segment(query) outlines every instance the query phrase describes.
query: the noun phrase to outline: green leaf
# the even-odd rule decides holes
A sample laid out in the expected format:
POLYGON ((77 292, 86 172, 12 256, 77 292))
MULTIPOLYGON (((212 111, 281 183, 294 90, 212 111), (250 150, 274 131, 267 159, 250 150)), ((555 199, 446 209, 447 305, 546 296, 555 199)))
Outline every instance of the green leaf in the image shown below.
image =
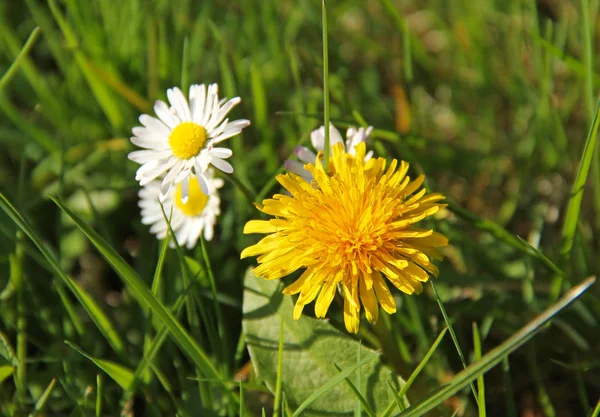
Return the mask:
POLYGON ((536 334, 544 328, 542 327, 559 312, 583 294, 595 281, 595 277, 590 277, 567 293, 556 303, 539 315, 533 320, 491 351, 459 373, 448 383, 432 394, 415 404, 399 415, 399 417, 414 417, 421 416, 436 407, 469 384, 469 383, 495 366, 511 353, 527 342, 536 334))
POLYGON ((0 366, 0 383, 2 383, 5 379, 9 377, 14 373, 15 367, 10 365, 3 365, 5 366, 0 366))
POLYGON ((68 341, 64 342, 80 354, 93 362, 124 389, 126 390, 130 385, 133 380, 133 371, 121 365, 111 361, 96 358, 87 354, 74 344, 68 341))
POLYGON ((290 407, 297 410, 295 416, 301 411, 303 416, 353 415, 356 408, 356 399, 351 389, 343 381, 360 369, 362 386, 355 387, 363 394, 372 410, 377 414, 382 412, 393 399, 393 395, 388 391, 386 382, 394 378, 397 392, 405 382, 393 377, 391 371, 380 362, 378 353, 359 345, 357 341, 336 329, 325 320, 319 320, 304 316, 295 322, 292 317, 293 304, 290 296, 284 298, 278 281, 258 280, 250 270, 246 273, 243 309, 244 314, 243 327, 251 359, 259 377, 264 380, 271 391, 275 392, 278 367, 278 351, 281 320, 283 320, 283 338, 284 346, 281 365, 282 390, 290 407), (361 360, 357 364, 357 355, 359 351, 361 360), (342 371, 336 370, 335 363, 342 371))

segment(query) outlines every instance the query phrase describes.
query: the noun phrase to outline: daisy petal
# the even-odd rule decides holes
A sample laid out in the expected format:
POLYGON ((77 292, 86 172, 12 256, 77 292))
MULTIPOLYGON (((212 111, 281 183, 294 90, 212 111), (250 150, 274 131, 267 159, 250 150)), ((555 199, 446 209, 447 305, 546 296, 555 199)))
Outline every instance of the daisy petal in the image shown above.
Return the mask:
POLYGON ((230 174, 234 172, 232 165, 228 163, 228 162, 224 160, 213 156, 210 163, 218 169, 226 173, 230 174))
POLYGON ((164 101, 157 100, 155 104, 154 109, 156 114, 162 122, 166 124, 169 128, 174 129, 180 122, 176 116, 172 114, 167 105, 164 101))

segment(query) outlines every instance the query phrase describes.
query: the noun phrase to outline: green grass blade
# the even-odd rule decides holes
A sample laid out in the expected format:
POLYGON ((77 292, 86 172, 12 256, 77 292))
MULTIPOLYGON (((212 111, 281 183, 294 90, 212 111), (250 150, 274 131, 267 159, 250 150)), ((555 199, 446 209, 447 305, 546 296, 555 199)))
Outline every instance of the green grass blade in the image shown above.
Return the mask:
MULTIPOLYGON (((373 411, 369 405, 367 401, 357 388, 353 382, 352 382, 348 377, 344 379, 346 383, 355 395, 369 417, 377 417, 373 411)), ((334 362, 335 367, 340 373, 343 370, 334 362)))
POLYGON ((123 280, 143 308, 151 310, 153 315, 157 317, 170 332, 174 340, 179 346, 207 377, 220 378, 220 374, 207 355, 185 329, 163 305, 159 302, 132 268, 92 229, 61 202, 53 198, 54 202, 71 218, 123 280))
MULTIPOLYGON (((594 113, 593 59, 593 37, 594 33, 591 27, 590 20, 590 4, 589 0, 581 0, 581 6, 583 21, 582 27, 584 42, 584 54, 585 76, 585 101, 588 120, 588 124, 592 121, 594 113)), ((597 148, 593 153, 592 175, 593 177, 593 196, 594 206, 598 214, 600 210, 600 154, 597 148)), ((600 230, 600 218, 596 217, 596 231, 600 230)))
MULTIPOLYGON (((576 178, 572 188, 571 195, 567 208, 561 236, 560 255, 560 260, 559 264, 563 269, 569 261, 576 231, 584 192, 584 188, 592 161, 600 120, 598 116, 600 109, 600 101, 599 101, 594 115, 593 122, 588 134, 576 178)), ((558 298, 561 290, 564 277, 558 274, 554 279, 552 285, 552 291, 551 295, 553 300, 558 298)))
POLYGON ((508 357, 505 357, 502 362, 503 375, 504 391, 505 400, 507 411, 507 417, 517 417, 516 405, 514 399, 513 389, 511 380, 510 375, 510 366, 509 362, 508 357))
MULTIPOLYGON (((445 308, 434 284, 433 280, 430 281, 433 291, 435 297, 449 331, 454 344, 457 351, 462 364, 465 369, 467 368, 465 357, 459 344, 458 339, 455 333, 451 322, 445 308)), ((478 396, 474 386, 472 382, 469 382, 470 387, 476 401, 478 403, 478 396)))
POLYGON ((35 43, 40 33, 40 28, 36 27, 31 33, 28 39, 19 53, 9 68, 0 80, 0 93, 16 73, 20 66, 24 57, 27 55, 35 43))
POLYGON ((48 386, 39 398, 35 405, 34 410, 30 415, 30 417, 36 417, 41 412, 42 412, 53 390, 57 380, 54 377, 48 386))
POLYGON ((75 296, 93 321, 109 343, 118 354, 124 353, 124 344, 116 329, 108 317, 96 303, 90 295, 76 284, 74 280, 64 273, 58 261, 52 252, 41 240, 26 221, 16 209, 6 198, 4 195, 0 194, 0 206, 8 215, 12 220, 34 243, 45 258, 55 273, 66 285, 75 296))
POLYGON ((558 275, 564 275, 563 271, 559 268, 546 257, 538 250, 534 248, 523 240, 508 231, 498 224, 488 219, 484 219, 450 201, 447 208, 459 217, 472 224, 476 228, 488 232, 497 239, 539 260, 551 271, 558 275))
POLYGON ((96 392, 95 417, 101 417, 102 413, 102 402, 103 386, 103 382, 101 374, 98 374, 96 380, 97 385, 96 392))
POLYGON ((350 375, 355 371, 364 365, 377 358, 375 357, 370 357, 365 359, 356 365, 344 370, 334 377, 332 378, 311 394, 296 410, 293 414, 293 417, 297 417, 309 406, 317 399, 323 394, 339 383, 345 380, 350 375))
MULTIPOLYGON (((398 393, 394 392, 396 400, 388 406, 382 415, 382 417, 387 417, 393 412, 397 404, 403 404, 401 402, 417 377, 425 366, 443 339, 448 329, 446 326, 441 332, 436 339, 432 345, 429 350, 407 380, 405 384, 398 393)), ((402 406, 401 409, 402 411, 404 406, 402 406)))
POLYGON ((53 16, 64 36, 67 44, 73 49, 73 53, 75 60, 87 82, 99 105, 109 121, 114 128, 122 126, 124 121, 123 116, 106 86, 99 79, 92 70, 90 66, 90 62, 79 47, 75 34, 68 22, 62 14, 55 0, 49 0, 48 3, 53 16))
POLYGON ((223 319, 217 291, 216 282, 208 254, 207 247, 204 237, 200 236, 202 256, 204 261, 204 265, 209 279, 211 290, 213 305, 217 320, 217 333, 219 338, 222 343, 223 355, 224 358, 228 358, 231 350, 228 344, 228 340, 225 329, 225 322, 223 319))
MULTIPOLYGON (((485 386, 483 374, 481 374, 477 379, 478 406, 479 417, 486 417, 485 396, 485 386)), ((477 361, 481 360, 482 353, 481 340, 480 333, 478 329, 477 325, 474 321, 472 324, 473 334, 474 354, 476 362, 477 361)))
POLYGON ((85 330, 84 326, 81 321, 76 311, 63 286, 62 281, 54 280, 54 284, 56 289, 68 315, 75 328, 75 329, 80 336, 84 334, 85 330))
POLYGON ((133 379, 133 371, 121 365, 114 362, 97 358, 87 354, 76 345, 68 341, 65 341, 66 344, 80 354, 93 362, 124 389, 127 389, 130 385, 133 379))
POLYGON ((284 328, 284 322, 283 317, 280 317, 280 331, 278 349, 277 374, 275 391, 275 395, 273 417, 278 417, 279 415, 281 405, 282 383, 282 366, 283 362, 284 328))
POLYGON ((322 21, 323 43, 323 68, 324 110, 324 129, 325 133, 324 154, 324 158, 323 163, 326 170, 328 170, 328 163, 330 151, 330 111, 329 88, 329 71, 328 48, 328 36, 327 13, 326 1, 322 0, 322 21))
POLYGON ((595 277, 590 277, 567 293, 556 303, 539 315, 501 344, 489 352, 477 361, 458 374, 447 384, 437 391, 414 405, 398 416, 400 417, 411 417, 422 416, 462 389, 472 381, 495 366, 511 353, 523 345, 539 332, 548 321, 579 297, 595 282, 595 277))
POLYGON ((600 401, 599 399, 594 409, 590 415, 590 417, 596 417, 600 416, 600 401))

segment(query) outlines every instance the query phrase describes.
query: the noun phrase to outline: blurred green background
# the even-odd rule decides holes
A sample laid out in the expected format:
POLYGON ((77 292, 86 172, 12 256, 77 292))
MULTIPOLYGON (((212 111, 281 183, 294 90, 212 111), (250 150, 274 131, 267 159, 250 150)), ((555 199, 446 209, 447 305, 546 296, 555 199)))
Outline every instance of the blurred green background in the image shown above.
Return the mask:
MULTIPOLYGON (((151 285, 160 245, 140 222, 137 200, 136 165, 125 158, 133 148, 128 139, 140 113, 152 114, 153 101, 166 99, 166 88, 218 81, 222 96, 243 98, 230 117, 251 119, 252 125, 230 141, 237 179, 261 198, 279 190, 272 180, 296 145, 322 124, 323 100, 321 2, 316 0, 167 1, 115 0, 0 0, 0 75, 5 73, 36 26, 40 32, 13 77, 0 87, 0 189, 54 251, 62 269, 94 298, 125 340, 124 351, 116 354, 34 247, 6 214, 0 214, 0 330, 5 347, 0 347, 0 365, 8 363, 25 319, 27 332, 27 387, 20 390, 12 376, 0 377, 0 414, 19 415, 32 407, 54 377, 58 381, 46 405, 47 415, 93 415, 98 367, 63 342, 68 339, 93 356, 111 359, 133 368, 140 362, 147 323, 144 312, 86 238, 47 196, 54 195, 88 223, 151 285), (17 281, 10 266, 21 250, 25 280, 17 281), (80 316, 86 332, 76 331, 69 314, 80 316)), ((452 240, 436 284, 469 362, 472 358, 472 321, 481 326, 484 352, 498 344, 549 305, 554 272, 544 262, 516 248, 514 236, 519 236, 557 263, 564 213, 594 113, 599 81, 596 52, 599 41, 598 0, 530 0, 330 0, 328 6, 331 119, 340 129, 364 123, 376 127, 370 145, 378 155, 411 161, 414 173, 426 172, 428 189, 444 193, 454 205, 434 225, 452 240)), ((600 291, 598 285, 527 345, 486 376, 486 402, 489 416, 587 416, 600 397, 600 291)), ((222 190, 222 212, 214 241, 207 244, 228 329, 224 343, 231 355, 214 359, 230 378, 248 376, 248 356, 240 337, 242 278, 249 262, 239 260, 239 252, 255 239, 241 234, 244 223, 258 214, 231 181, 222 190)), ((172 415, 183 410, 192 415, 222 415, 228 411, 200 403, 195 381, 188 379, 188 360, 168 341, 156 360, 172 390, 168 393, 155 377, 136 395, 128 399, 116 383, 104 377, 104 415, 172 415)), ((421 297, 397 297, 403 307, 388 320, 401 356, 386 358, 398 372, 412 369, 425 354, 444 322, 429 287, 421 297)), ((570 262, 562 266, 573 284, 598 272, 598 231, 600 227, 600 165, 595 157, 585 194, 570 262)), ((416 385, 413 401, 448 381, 462 366, 450 339, 445 339, 416 385)), ((170 306, 182 291, 180 263, 174 251, 166 253, 164 299, 170 306)), ((441 416, 466 407, 465 415, 477 415, 469 389, 438 410, 441 416)), ((257 385, 246 395, 249 411, 272 405, 272 397, 257 385)), ((212 299, 207 279, 199 283, 198 303, 212 299)), ((202 345, 212 356, 222 348, 201 340, 202 345)), ((201 260, 200 246, 187 255, 201 260)))

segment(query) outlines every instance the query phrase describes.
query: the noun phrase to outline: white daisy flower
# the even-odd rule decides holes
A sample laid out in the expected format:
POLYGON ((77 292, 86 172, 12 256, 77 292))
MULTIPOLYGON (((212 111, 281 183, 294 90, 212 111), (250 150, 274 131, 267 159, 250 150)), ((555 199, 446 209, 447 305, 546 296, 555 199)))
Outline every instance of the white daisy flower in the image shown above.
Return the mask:
MULTIPOLYGON (((150 232, 156 235, 158 239, 164 239, 168 231, 168 225, 162 210, 169 219, 178 244, 192 250, 203 231, 204 237, 208 242, 213 238, 215 225, 217 217, 220 213, 220 198, 217 190, 222 187, 224 183, 222 179, 213 177, 214 171, 210 168, 204 172, 203 177, 209 186, 210 192, 207 196, 201 188, 196 175, 189 178, 188 198, 185 204, 182 198, 183 184, 172 187, 161 204, 159 197, 161 186, 161 181, 152 181, 144 186, 138 193, 142 219, 142 223, 150 225, 150 232)), ((174 242, 170 241, 170 246, 175 247, 174 242)))
MULTIPOLYGON (((338 143, 343 143, 345 152, 355 156, 355 146, 362 142, 366 142, 373 130, 371 126, 366 129, 362 127, 357 129, 353 127, 349 128, 346 133, 346 141, 344 142, 340 133, 331 123, 330 126, 330 146, 332 147, 338 143)), ((314 164, 316 160, 316 154, 305 146, 297 146, 294 151, 300 161, 290 160, 286 160, 283 167, 288 171, 304 177, 309 184, 313 178, 311 173, 303 168, 305 164, 314 164)), ((311 141, 314 149, 318 152, 324 150, 325 142, 325 129, 323 126, 311 132, 311 141)), ((373 151, 369 151, 365 156, 365 162, 372 158, 373 151)))
POLYGON ((187 201, 191 178, 196 177, 203 193, 210 194, 210 184, 204 174, 210 165, 226 173, 233 173, 233 167, 225 160, 233 154, 229 148, 214 146, 239 133, 251 123, 243 118, 232 122, 225 118, 231 109, 241 101, 238 96, 230 100, 224 99, 219 100, 217 84, 201 85, 191 85, 189 92, 189 105, 181 90, 176 87, 167 90, 167 95, 170 105, 162 101, 156 101, 154 108, 157 118, 143 114, 139 119, 142 125, 132 129, 134 135, 131 139, 132 143, 146 149, 132 152, 128 155, 129 159, 142 165, 136 173, 136 179, 144 186, 159 177, 163 178, 160 189, 160 200, 164 200, 174 185, 181 184, 182 201, 187 201))

